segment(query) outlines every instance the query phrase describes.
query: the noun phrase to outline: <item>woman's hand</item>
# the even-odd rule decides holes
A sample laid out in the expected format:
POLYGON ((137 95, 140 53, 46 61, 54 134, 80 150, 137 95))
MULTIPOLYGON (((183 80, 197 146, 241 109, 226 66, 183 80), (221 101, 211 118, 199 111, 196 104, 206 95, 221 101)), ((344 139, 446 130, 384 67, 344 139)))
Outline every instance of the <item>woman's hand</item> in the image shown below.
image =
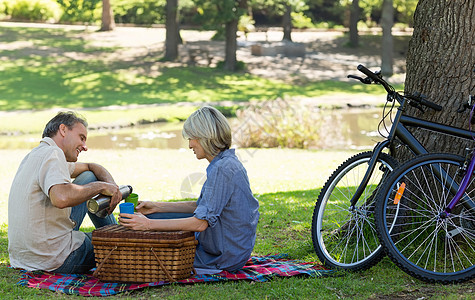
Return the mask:
POLYGON ((136 211, 146 215, 153 213, 159 212, 157 209, 157 202, 147 201, 139 201, 138 204, 135 209, 136 209, 136 211))
POLYGON ((129 214, 122 213, 120 214, 119 215, 119 223, 125 227, 128 228, 135 230, 144 231, 152 230, 150 225, 151 220, 149 219, 141 213, 129 214))

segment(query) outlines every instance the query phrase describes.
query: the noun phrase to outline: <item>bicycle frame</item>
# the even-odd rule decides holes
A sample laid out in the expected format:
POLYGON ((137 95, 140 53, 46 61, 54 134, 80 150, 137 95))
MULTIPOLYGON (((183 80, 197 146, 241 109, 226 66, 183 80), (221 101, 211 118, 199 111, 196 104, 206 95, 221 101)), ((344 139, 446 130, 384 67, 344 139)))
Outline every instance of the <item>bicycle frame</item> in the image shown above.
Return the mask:
MULTIPOLYGON (((421 128, 448 135, 466 139, 472 139, 472 135, 471 131, 458 128, 412 117, 403 115, 407 99, 403 97, 396 98, 400 104, 394 120, 393 125, 387 137, 384 141, 377 143, 373 150, 373 154, 369 162, 368 168, 362 181, 351 200, 350 210, 354 209, 357 202, 366 187, 373 172, 380 154, 383 150, 391 145, 395 137, 398 137, 411 151, 415 155, 425 154, 429 153, 426 149, 410 132, 406 127, 412 127, 421 128)), ((458 185, 454 184, 449 189, 455 194, 461 191, 457 200, 453 199, 449 205, 448 210, 454 207, 463 195, 465 190, 460 189, 458 185)), ((466 208, 475 210, 475 204, 471 199, 463 197, 463 204, 466 208)), ((466 177, 471 177, 475 163, 475 159, 471 160, 472 169, 471 173, 467 173, 466 177)))
MULTIPOLYGON (((473 174, 475 167, 475 152, 474 152, 471 159, 465 175, 462 181, 461 185, 458 189, 457 193, 445 209, 445 214, 450 214, 452 210, 463 196, 469 183, 473 176, 473 174)), ((468 201, 464 199, 465 201, 461 204, 463 204, 465 208, 470 209, 474 207, 470 207, 470 206, 469 202, 467 207, 464 203, 468 201)), ((472 202, 469 198, 468 200, 471 202, 472 202)))

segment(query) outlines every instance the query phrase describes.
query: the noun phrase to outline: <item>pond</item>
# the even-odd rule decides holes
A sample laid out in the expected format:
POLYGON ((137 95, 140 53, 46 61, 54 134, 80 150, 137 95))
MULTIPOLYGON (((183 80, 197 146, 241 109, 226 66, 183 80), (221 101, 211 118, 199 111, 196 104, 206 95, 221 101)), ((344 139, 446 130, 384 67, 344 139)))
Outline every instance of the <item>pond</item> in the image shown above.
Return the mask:
MULTIPOLYGON (((376 142, 382 140, 381 136, 377 133, 378 124, 381 118, 381 109, 346 109, 340 110, 324 111, 324 120, 320 127, 321 132, 320 134, 319 149, 367 149, 372 147, 376 142)), ((182 123, 165 124, 161 123, 142 125, 129 128, 125 128, 93 130, 89 131, 87 143, 90 149, 125 149, 148 148, 173 149, 188 148, 188 142, 182 138, 181 131, 182 123)), ((39 138, 40 134, 26 134, 24 135, 0 136, 0 149, 31 149, 38 145, 39 138)))

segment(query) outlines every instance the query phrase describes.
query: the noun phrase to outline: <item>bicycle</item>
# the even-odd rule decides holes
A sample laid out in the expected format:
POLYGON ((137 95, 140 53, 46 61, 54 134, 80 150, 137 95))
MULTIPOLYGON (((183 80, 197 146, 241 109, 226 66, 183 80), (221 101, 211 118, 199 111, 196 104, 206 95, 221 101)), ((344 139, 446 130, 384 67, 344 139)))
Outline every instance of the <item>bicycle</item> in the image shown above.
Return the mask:
POLYGON ((374 83, 382 85, 387 93, 387 102, 383 109, 383 116, 379 128, 384 125, 388 133, 384 140, 376 144, 373 150, 357 154, 343 162, 331 175, 320 192, 315 205, 312 220, 312 240, 315 252, 322 263, 329 268, 356 271, 368 269, 380 261, 384 255, 375 227, 374 213, 375 197, 380 185, 399 164, 391 155, 392 149, 401 144, 406 146, 414 155, 427 154, 428 152, 420 142, 409 132, 408 127, 421 128, 458 137, 470 139, 471 135, 469 131, 441 124, 403 115, 408 104, 424 111, 424 107, 428 107, 437 111, 443 110, 441 106, 427 100, 420 94, 400 94, 388 83, 384 80, 379 72, 374 73, 360 64, 357 69, 364 74, 365 78, 352 75, 347 77, 359 80, 362 84, 370 84, 374 83), (392 127, 388 131, 385 123, 387 118, 392 118, 392 127), (393 119, 392 112, 396 103, 400 104, 393 119), (389 149, 389 153, 383 153, 385 149, 389 149))
POLYGON ((378 193, 376 203, 375 212, 376 228, 381 244, 392 261, 408 274, 427 282, 449 283, 462 282, 475 277, 475 189, 474 175, 475 165, 475 149, 466 149, 465 157, 453 154, 441 153, 426 154, 412 159, 394 170, 378 193))

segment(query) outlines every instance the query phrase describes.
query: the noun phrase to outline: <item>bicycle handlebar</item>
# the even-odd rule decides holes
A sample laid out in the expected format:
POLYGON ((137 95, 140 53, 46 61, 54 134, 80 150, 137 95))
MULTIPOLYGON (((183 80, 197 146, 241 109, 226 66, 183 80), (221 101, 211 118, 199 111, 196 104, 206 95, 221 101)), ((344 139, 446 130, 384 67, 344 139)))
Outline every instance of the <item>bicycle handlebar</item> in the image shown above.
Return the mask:
POLYGON ((422 98, 419 99, 421 104, 431 108, 437 111, 441 111, 443 108, 443 107, 437 104, 430 101, 426 100, 422 98))
MULTIPOLYGON (((370 70, 361 64, 357 66, 358 70, 367 76, 367 78, 361 78, 357 76, 352 75, 348 75, 348 78, 352 78, 360 80, 363 84, 371 84, 371 82, 379 83, 384 87, 388 94, 392 94, 396 93, 391 85, 386 82, 380 75, 379 73, 375 73, 370 70)), ((426 100, 423 95, 419 94, 415 94, 410 96, 404 96, 416 102, 412 105, 420 109, 422 109, 418 104, 424 105, 437 111, 442 111, 443 107, 433 102, 426 100)))
POLYGON ((393 91, 393 88, 385 81, 382 78, 371 71, 361 64, 357 66, 357 68, 358 70, 373 80, 374 82, 382 84, 386 91, 389 93, 393 91))

